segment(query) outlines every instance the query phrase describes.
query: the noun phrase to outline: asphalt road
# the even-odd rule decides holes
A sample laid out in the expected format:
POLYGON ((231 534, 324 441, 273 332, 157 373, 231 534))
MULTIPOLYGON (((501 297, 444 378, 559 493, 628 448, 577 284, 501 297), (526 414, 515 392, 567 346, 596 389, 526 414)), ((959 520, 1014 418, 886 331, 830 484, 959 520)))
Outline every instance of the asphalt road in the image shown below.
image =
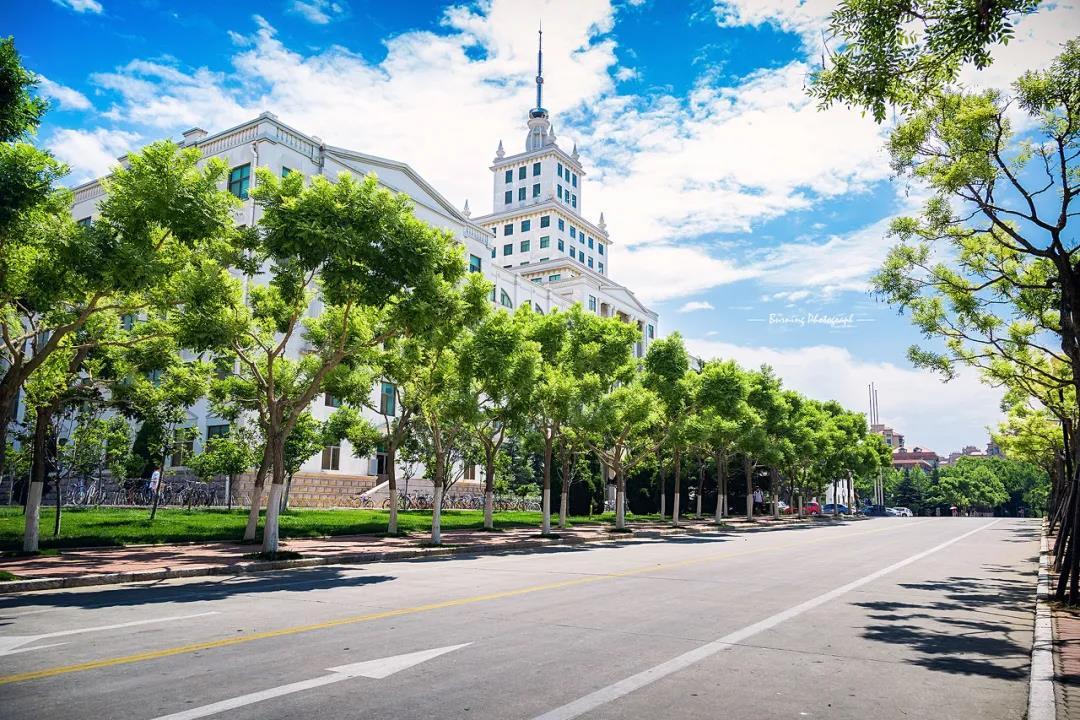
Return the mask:
POLYGON ((870 521, 735 535, 684 536, 518 554, 323 568, 264 575, 0 596, 0 717, 20 718, 319 718, 747 718, 1024 718, 1038 546, 1038 521, 963 518, 884 518, 870 521))

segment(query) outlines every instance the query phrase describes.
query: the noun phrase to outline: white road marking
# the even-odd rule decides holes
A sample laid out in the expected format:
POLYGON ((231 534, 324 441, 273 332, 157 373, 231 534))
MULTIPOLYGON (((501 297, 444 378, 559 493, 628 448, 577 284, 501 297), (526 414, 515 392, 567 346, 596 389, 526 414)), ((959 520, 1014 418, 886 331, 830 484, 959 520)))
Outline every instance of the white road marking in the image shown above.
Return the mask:
POLYGON ((534 720, 571 720, 703 660, 733 647, 749 638, 772 628, 829 602, 843 595, 944 549, 976 533, 995 525, 1000 520, 994 520, 959 536, 851 582, 694 649, 665 662, 631 676, 536 717, 534 720))
MULTIPOLYGON (((35 635, 9 636, 0 636, 0 657, 9 654, 22 646, 39 640, 91 632, 105 631, 109 630, 175 621, 220 614, 217 610, 201 613, 186 615, 154 618, 115 624, 57 631, 35 635)), ((36 647, 18 650, 18 652, 40 649, 36 647)))
POLYGON ((446 653, 465 647, 471 643, 443 647, 331 668, 327 669, 331 674, 280 686, 156 718, 153 720, 194 720, 270 699, 311 689, 357 677, 380 679, 446 653))

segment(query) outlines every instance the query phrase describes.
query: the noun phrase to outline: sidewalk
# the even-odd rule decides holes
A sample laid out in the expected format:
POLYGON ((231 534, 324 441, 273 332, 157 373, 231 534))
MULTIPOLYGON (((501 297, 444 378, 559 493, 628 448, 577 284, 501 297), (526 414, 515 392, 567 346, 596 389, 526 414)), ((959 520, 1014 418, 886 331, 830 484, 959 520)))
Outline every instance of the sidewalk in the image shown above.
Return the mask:
POLYGON ((1057 691, 1058 720, 1073 719, 1080 719, 1080 615, 1077 611, 1064 608, 1055 608, 1053 612, 1055 659, 1055 671, 1057 691))
MULTIPOLYGON (((121 548, 94 548, 62 550, 58 555, 0 559, 0 569, 16 576, 18 580, 0 583, 0 594, 36 590, 210 575, 235 574, 340 563, 391 561, 434 555, 492 553, 550 546, 561 546, 681 533, 717 532, 716 526, 709 522, 684 519, 678 528, 666 523, 631 523, 632 533, 614 533, 611 525, 580 525, 564 530, 553 529, 558 538, 542 538, 536 528, 514 528, 496 532, 457 530, 443 532, 443 546, 426 546, 427 534, 398 537, 363 535, 281 540, 279 550, 301 555, 299 559, 267 561, 254 558, 260 546, 223 542, 199 544, 141 546, 121 548)), ((726 532, 788 527, 800 522, 794 518, 762 518, 748 524, 744 518, 728 518, 726 532)))

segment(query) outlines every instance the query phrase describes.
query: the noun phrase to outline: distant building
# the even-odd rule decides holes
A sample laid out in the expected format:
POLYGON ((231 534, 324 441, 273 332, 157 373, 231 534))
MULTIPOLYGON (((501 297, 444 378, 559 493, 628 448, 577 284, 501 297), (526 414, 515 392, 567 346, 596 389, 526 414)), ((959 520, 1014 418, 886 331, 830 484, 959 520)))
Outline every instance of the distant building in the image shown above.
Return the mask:
POLYGON ((894 451, 904 447, 904 436, 896 431, 892 428, 879 423, 875 423, 870 425, 870 432, 877 434, 882 436, 888 446, 894 450, 894 451))
POLYGON ((902 447, 893 452, 892 466, 907 473, 914 468, 918 468, 928 474, 940 465, 941 459, 935 452, 917 447, 910 451, 902 447))

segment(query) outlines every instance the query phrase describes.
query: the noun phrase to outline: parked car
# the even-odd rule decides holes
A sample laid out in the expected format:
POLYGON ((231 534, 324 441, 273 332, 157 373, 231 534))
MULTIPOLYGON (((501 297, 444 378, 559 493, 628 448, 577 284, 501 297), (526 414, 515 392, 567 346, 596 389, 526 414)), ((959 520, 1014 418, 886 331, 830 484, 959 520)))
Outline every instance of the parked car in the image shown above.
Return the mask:
POLYGON ((875 517, 883 517, 888 515, 888 509, 883 505, 870 505, 865 507, 862 511, 865 515, 875 517))
POLYGON ((887 507, 886 512, 887 516, 895 517, 901 515, 896 508, 887 507))
POLYGON ((793 512, 792 508, 786 502, 782 500, 778 500, 777 504, 780 514, 789 514, 793 512))
POLYGON ((905 507, 897 507, 893 508, 899 516, 906 517, 913 517, 913 514, 911 510, 905 507))
POLYGON ((829 515, 834 514, 834 511, 840 514, 849 514, 849 508, 843 504, 837 504, 835 505, 830 503, 822 506, 821 513, 824 515, 829 515))
POLYGON ((804 514, 809 515, 820 515, 822 511, 821 505, 816 501, 808 501, 804 506, 804 514))

